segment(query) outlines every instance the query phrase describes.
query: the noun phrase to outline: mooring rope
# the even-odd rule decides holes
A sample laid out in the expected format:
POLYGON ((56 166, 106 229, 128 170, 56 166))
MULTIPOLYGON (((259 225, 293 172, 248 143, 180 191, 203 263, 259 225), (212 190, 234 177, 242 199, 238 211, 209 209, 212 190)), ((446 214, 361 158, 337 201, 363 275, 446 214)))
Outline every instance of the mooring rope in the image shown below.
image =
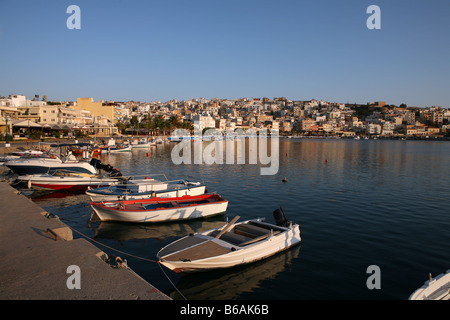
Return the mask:
POLYGON ((165 272, 160 263, 158 263, 159 266, 161 270, 164 274, 168 280, 176 290, 183 298, 184 300, 188 300, 187 299, 178 289, 170 279, 165 272))
POLYGON ((134 255, 114 248, 102 243, 95 240, 85 235, 79 231, 69 226, 68 225, 69 228, 89 240, 105 247, 109 249, 125 255, 127 255, 134 258, 150 262, 157 263, 158 263, 158 261, 134 255))
MULTIPOLYGON (((91 238, 79 231, 69 226, 68 226, 71 230, 91 241, 103 246, 113 251, 115 251, 121 254, 145 261, 155 263, 159 266, 161 270, 167 279, 178 293, 183 297, 183 299, 187 300, 187 299, 180 291, 171 280, 164 270, 159 262, 155 260, 149 259, 131 254, 114 248, 102 243, 95 240, 91 238)), ((129 269, 128 265, 125 267, 137 276, 145 281, 145 280, 134 271, 130 268, 129 269)), ((61 220, 65 220, 63 217, 62 219, 58 216, 54 216, 61 220)))

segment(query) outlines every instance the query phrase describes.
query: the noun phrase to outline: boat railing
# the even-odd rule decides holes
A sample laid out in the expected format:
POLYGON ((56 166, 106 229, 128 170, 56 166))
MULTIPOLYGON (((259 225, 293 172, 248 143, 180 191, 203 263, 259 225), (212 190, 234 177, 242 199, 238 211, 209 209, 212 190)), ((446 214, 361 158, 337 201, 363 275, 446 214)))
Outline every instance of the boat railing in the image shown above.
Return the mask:
POLYGON ((154 174, 140 175, 126 176, 122 176, 122 179, 125 181, 133 180, 148 179, 153 179, 153 177, 157 177, 160 176, 164 177, 164 181, 160 181, 163 182, 167 182, 168 180, 165 174, 161 173, 159 174, 154 174))
POLYGON ((155 182, 161 182, 168 183, 167 178, 165 175, 166 174, 152 174, 148 175, 141 175, 127 176, 123 176, 117 177, 121 182, 117 184, 108 186, 107 189, 107 190, 111 191, 111 190, 121 186, 124 186, 129 185, 129 181, 132 180, 141 180, 150 179, 150 177, 159 176, 163 176, 165 180, 164 181, 160 181, 156 180, 155 182))
POLYGON ((184 184, 182 185, 188 186, 190 183, 193 186, 198 186, 202 185, 203 187, 204 183, 203 182, 193 181, 182 179, 176 179, 178 180, 166 181, 168 184, 169 185, 175 185, 180 184, 178 185, 184 184))
MULTIPOLYGON (((196 182, 183 179, 178 179, 176 180, 157 181, 159 180, 154 181, 154 183, 165 183, 168 185, 180 185, 180 187, 185 186, 189 186, 190 183, 192 187, 203 186, 205 185, 201 182, 197 182, 199 183, 197 184, 194 183, 196 182)), ((122 180, 120 183, 112 185, 105 187, 107 191, 113 192, 115 189, 132 185, 130 181, 129 177, 118 177, 118 179, 122 180)), ((125 193, 129 193, 130 191, 125 188, 123 191, 125 193)), ((151 175, 147 175, 144 177, 149 177, 153 175, 151 175)), ((163 174, 159 174, 162 175, 167 179, 165 175, 163 174)), ((138 176, 133 176, 136 177, 140 177, 138 176)))
POLYGON ((154 177, 156 177, 160 176, 164 177, 164 180, 160 179, 159 181, 162 182, 174 184, 177 182, 188 182, 186 183, 193 182, 199 182, 203 185, 205 184, 203 180, 204 179, 197 179, 193 176, 187 175, 185 179, 181 179, 169 180, 168 179, 165 174, 161 173, 162 174, 154 174, 140 175, 126 176, 122 176, 121 179, 126 183, 131 180, 139 180, 148 178, 149 179, 154 179, 154 177))

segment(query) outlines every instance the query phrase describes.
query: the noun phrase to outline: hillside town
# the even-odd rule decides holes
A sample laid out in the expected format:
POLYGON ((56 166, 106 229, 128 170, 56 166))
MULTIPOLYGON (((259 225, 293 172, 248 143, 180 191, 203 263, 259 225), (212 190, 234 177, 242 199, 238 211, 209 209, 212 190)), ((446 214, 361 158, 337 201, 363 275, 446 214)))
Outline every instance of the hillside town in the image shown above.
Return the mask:
POLYGON ((244 130, 252 128, 257 129, 279 130, 280 135, 312 137, 371 138, 450 138, 450 109, 437 106, 429 107, 409 107, 404 104, 397 106, 380 101, 363 104, 329 102, 322 100, 293 101, 284 97, 274 98, 207 99, 203 98, 178 101, 179 100, 145 102, 135 101, 120 102, 116 101, 96 101, 92 98, 79 98, 75 101, 50 101, 45 95, 41 98, 37 95, 30 99, 23 95, 10 95, 6 97, 0 97, 0 137, 3 141, 8 135, 10 139, 42 139, 47 137, 68 138, 91 136, 103 137, 117 135, 168 135, 176 128, 194 129, 194 124, 202 130, 213 128, 223 132, 240 128, 244 130))

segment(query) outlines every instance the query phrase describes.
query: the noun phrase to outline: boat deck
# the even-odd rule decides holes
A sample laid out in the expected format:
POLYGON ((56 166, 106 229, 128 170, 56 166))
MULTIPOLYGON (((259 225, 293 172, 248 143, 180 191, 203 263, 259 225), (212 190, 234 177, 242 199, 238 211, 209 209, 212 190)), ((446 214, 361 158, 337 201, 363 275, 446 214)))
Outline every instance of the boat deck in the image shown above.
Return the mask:
MULTIPOLYGON (((203 241, 198 244, 181 251, 177 251, 174 253, 163 257, 164 260, 169 261, 189 261, 213 257, 229 253, 231 250, 222 246, 211 240, 203 239, 203 241)), ((194 238, 194 237, 190 237, 185 239, 194 238)))
MULTIPOLYGON (((255 222, 249 222, 251 223, 239 224, 237 225, 229 231, 224 233, 220 238, 220 239, 229 243, 233 245, 239 246, 243 246, 257 242, 265 239, 271 235, 279 234, 282 231, 272 227, 270 228, 264 225, 258 224, 255 222)), ((219 230, 215 230, 209 235, 213 237, 219 235, 219 230)))

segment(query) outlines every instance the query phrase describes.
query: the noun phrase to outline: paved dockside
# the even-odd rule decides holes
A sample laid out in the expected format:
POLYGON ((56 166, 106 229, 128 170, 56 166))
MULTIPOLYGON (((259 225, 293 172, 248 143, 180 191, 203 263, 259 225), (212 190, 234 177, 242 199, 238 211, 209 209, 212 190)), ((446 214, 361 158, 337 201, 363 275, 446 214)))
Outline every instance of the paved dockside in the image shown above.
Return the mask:
POLYGON ((0 182, 0 299, 20 300, 93 300, 97 299, 130 300, 140 299, 153 300, 169 300, 171 299, 127 268, 117 268, 101 259, 106 255, 90 242, 83 238, 73 239, 72 231, 62 222, 56 218, 46 217, 46 213, 43 209, 5 182, 0 182), (80 289, 74 288, 68 289, 68 281, 70 287, 80 283, 80 289), (79 271, 68 269, 69 265, 79 267, 79 271))

